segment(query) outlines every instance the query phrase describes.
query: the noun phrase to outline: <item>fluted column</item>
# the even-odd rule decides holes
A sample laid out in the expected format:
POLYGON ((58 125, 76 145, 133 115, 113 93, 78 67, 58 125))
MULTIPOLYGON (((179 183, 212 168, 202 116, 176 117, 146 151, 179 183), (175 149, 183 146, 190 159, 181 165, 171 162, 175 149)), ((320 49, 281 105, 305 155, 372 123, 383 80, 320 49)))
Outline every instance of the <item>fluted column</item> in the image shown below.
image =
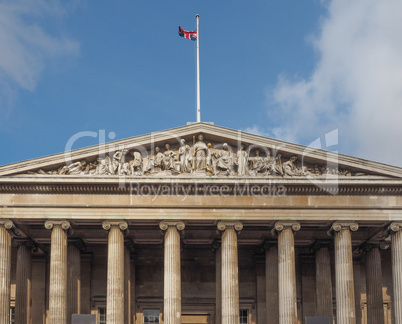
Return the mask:
POLYGON ((215 324, 221 324, 221 300, 222 302, 221 295, 221 291, 222 287, 221 280, 221 244, 220 240, 215 240, 213 244, 212 249, 215 253, 215 265, 216 263, 215 272, 215 324))
POLYGON ((299 231, 301 227, 299 222, 294 221, 279 221, 275 223, 275 230, 279 233, 278 242, 278 279, 279 289, 279 324, 295 324, 297 320, 297 306, 296 283, 295 254, 294 241, 294 236, 293 232, 299 231))
POLYGON ((333 312, 333 302, 331 268, 330 256, 329 247, 330 243, 328 242, 317 241, 313 246, 313 250, 315 250, 315 259, 316 281, 316 315, 329 317, 332 324, 333 312))
POLYGON ((124 309, 125 311, 124 302, 124 236, 123 231, 128 228, 127 222, 121 220, 113 221, 105 220, 102 225, 105 230, 109 230, 108 239, 108 255, 107 278, 107 308, 106 310, 107 324, 124 324, 124 309))
POLYGON ((402 324, 402 222, 395 222, 390 225, 390 229, 392 236, 392 241, 391 245, 392 253, 392 265, 393 287, 393 305, 395 321, 395 324, 402 324))
POLYGON ((279 304, 278 279, 278 249, 276 244, 265 244, 265 260, 266 264, 265 268, 266 274, 266 304, 267 324, 275 324, 279 323, 279 304))
POLYGON ((382 277, 381 260, 380 249, 379 244, 365 244, 363 250, 365 253, 366 285, 367 299, 367 324, 379 324, 384 323, 383 294, 382 293, 382 277))
POLYGON ((240 222, 220 221, 217 226, 219 230, 223 232, 221 240, 221 282, 222 286, 221 293, 222 302, 221 303, 222 311, 221 320, 222 324, 239 324, 239 291, 238 268, 238 252, 237 235, 236 231, 241 231, 244 225, 240 222))
POLYGON ((131 288, 134 283, 131 279, 131 253, 133 250, 134 246, 133 242, 130 240, 125 242, 125 246, 124 253, 125 254, 124 279, 125 283, 124 284, 124 288, 125 314, 125 318, 124 320, 125 324, 131 324, 132 310, 133 297, 131 293, 131 288))
POLYGON ((358 224, 355 222, 334 222, 331 229, 335 232, 335 264, 336 296, 336 310, 337 324, 356 324, 355 298, 354 289, 353 264, 352 250, 351 231, 358 231, 358 224))
POLYGON ((81 240, 77 239, 72 239, 68 245, 68 274, 67 281, 68 285, 67 298, 68 312, 67 310, 68 318, 68 324, 70 324, 72 320, 72 314, 81 314, 81 252, 80 250, 84 248, 84 244, 81 240))
POLYGON ((180 240, 179 230, 183 230, 185 228, 185 224, 180 221, 162 221, 159 225, 162 230, 165 231, 164 244, 164 324, 181 324, 181 275, 180 240))
POLYGON ((51 237, 50 269, 49 290, 49 311, 48 324, 67 324, 67 235, 65 231, 70 228, 70 223, 66 220, 49 220, 45 222, 45 228, 52 230, 51 237))
POLYGON ((0 219, 0 323, 8 323, 10 316, 10 284, 11 262, 11 236, 8 231, 12 229, 14 225, 12 221, 8 219, 0 219))
POLYGON ((16 277, 16 286, 15 309, 15 324, 30 324, 31 296, 31 283, 32 255, 33 241, 29 240, 16 240, 15 243, 18 247, 17 254, 16 277))

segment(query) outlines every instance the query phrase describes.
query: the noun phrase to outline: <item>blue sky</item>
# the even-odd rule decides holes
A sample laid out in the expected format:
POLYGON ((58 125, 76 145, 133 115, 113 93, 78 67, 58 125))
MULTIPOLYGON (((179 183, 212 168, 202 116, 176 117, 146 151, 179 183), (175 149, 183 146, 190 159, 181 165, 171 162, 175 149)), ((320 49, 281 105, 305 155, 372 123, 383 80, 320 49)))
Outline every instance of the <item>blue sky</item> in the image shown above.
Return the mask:
MULTIPOLYGON (((195 14, 200 14, 201 120, 213 122, 218 125, 306 145, 337 128, 339 136, 337 150, 342 153, 402 167, 402 155, 399 145, 402 132, 402 43, 400 15, 402 4, 401 0, 333 0, 209 1, 176 1, 146 0, 126 1, 86 0, 56 1, 34 0, 0 0, 0 129, 1 165, 62 152, 69 138, 78 132, 103 130, 114 133, 120 139, 184 125, 189 121, 195 121, 195 43, 177 36, 178 25, 187 30, 195 29, 195 14)), ((77 142, 73 148, 97 144, 98 139, 86 138, 77 142)))

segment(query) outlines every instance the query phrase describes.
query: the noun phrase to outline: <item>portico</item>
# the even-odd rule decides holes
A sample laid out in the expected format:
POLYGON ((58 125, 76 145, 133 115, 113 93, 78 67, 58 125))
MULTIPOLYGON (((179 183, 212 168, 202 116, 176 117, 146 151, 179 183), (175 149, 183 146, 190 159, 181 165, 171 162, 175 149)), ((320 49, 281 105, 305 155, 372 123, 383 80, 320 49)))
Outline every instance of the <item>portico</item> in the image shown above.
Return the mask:
POLYGON ((284 143, 279 150, 275 141, 243 133, 240 142, 247 148, 238 153, 249 167, 238 173, 237 144, 240 136, 233 131, 210 125, 196 124, 152 135, 153 143, 145 136, 121 141, 107 147, 82 149, 71 154, 75 167, 67 169, 62 155, 0 168, 0 256, 0 321, 8 323, 11 311, 15 316, 15 323, 71 323, 71 313, 94 314, 100 324, 193 323, 241 324, 272 323, 289 324, 304 323, 307 316, 324 316, 342 323, 402 323, 402 303, 398 295, 401 290, 401 243, 398 236, 402 227, 401 169, 347 157, 338 157, 338 174, 323 172, 326 162, 333 169, 334 156, 319 151, 304 153, 304 148, 284 143), (203 170, 193 169, 191 144, 200 133, 204 160, 197 165, 203 170), (160 162, 152 153, 168 144, 168 163, 160 162), (122 164, 115 151, 125 144, 127 157, 122 164), (98 156, 111 156, 110 160, 100 158, 105 164, 95 164, 98 156), (257 147, 262 152, 267 148, 271 154, 255 153, 257 147), (188 152, 189 157, 178 156, 180 152, 188 152), (89 169, 75 169, 92 164, 89 169), (248 165, 247 155, 253 157, 248 165), (215 163, 222 156, 224 162, 215 163), (278 155, 284 162, 279 165, 278 155))

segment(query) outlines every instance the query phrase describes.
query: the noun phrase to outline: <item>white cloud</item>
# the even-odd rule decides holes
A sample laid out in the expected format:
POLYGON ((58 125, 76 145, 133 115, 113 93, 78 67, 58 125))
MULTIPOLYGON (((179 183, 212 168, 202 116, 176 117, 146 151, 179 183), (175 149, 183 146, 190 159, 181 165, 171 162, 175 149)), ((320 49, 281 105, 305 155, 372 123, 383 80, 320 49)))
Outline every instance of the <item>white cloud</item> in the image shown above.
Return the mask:
POLYGON ((62 36, 54 35, 56 29, 46 28, 42 26, 53 19, 59 19, 66 14, 66 10, 62 7, 58 1, 32 0, 5 0, 0 2, 0 89, 3 99, 0 103, 0 111, 5 110, 11 103, 17 89, 25 89, 31 91, 35 89, 42 71, 49 59, 54 59, 64 56, 77 55, 79 52, 79 45, 77 41, 62 36))
POLYGON ((400 16, 402 9, 402 0, 331 0, 326 2, 328 14, 323 18, 319 35, 313 38, 312 43, 320 57, 309 79, 291 78, 281 75, 275 88, 268 95, 271 116, 275 116, 281 131, 288 138, 301 142, 317 137, 335 128, 339 128, 340 143, 340 151, 372 160, 402 166, 402 151, 399 147, 402 131, 402 20, 400 16))

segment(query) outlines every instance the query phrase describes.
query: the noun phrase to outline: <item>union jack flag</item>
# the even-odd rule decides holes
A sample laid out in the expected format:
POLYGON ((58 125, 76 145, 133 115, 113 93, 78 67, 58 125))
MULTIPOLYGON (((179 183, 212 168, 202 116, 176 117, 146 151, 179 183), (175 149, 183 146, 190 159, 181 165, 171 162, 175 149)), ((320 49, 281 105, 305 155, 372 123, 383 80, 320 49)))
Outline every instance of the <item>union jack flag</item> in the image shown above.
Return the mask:
POLYGON ((187 39, 195 41, 196 39, 197 41, 197 30, 193 31, 186 31, 181 28, 181 26, 179 26, 179 30, 178 32, 179 36, 183 37, 187 39))

